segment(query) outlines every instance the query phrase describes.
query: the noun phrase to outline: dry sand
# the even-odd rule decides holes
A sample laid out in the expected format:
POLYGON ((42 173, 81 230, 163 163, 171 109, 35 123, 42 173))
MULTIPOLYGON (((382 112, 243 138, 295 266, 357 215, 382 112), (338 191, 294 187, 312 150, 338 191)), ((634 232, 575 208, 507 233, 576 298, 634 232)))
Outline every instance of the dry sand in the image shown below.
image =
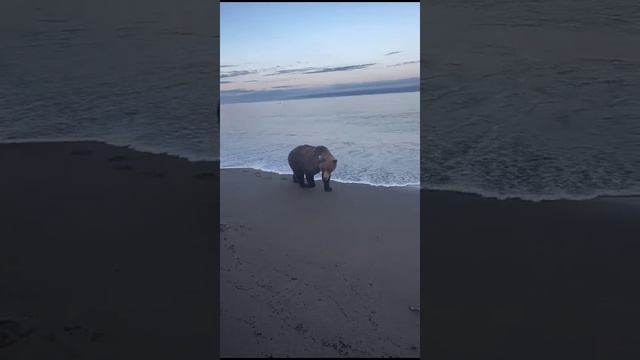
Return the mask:
POLYGON ((325 357, 370 356, 418 357, 420 352, 420 259, 419 190, 406 188, 387 188, 353 184, 332 183, 333 192, 325 193, 320 185, 312 189, 303 189, 292 182, 290 175, 281 175, 248 169, 226 169, 221 171, 221 242, 220 246, 221 356, 321 356, 325 357))
POLYGON ((148 154, 95 142, 0 144, 0 359, 212 359, 217 357, 218 264, 217 253, 218 190, 217 163, 194 163, 172 156, 148 154))

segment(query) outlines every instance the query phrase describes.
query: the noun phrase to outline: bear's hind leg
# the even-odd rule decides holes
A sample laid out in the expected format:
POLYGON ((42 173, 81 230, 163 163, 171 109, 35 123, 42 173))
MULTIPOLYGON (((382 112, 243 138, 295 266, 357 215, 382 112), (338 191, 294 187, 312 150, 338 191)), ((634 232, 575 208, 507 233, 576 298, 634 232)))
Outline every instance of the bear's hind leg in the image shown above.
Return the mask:
POLYGON ((301 187, 305 187, 304 177, 304 173, 300 172, 296 172, 295 174, 294 172, 294 182, 296 179, 298 184, 299 183, 301 187))
POLYGON ((315 187, 315 185, 314 176, 311 174, 305 174, 306 176, 307 182, 309 187, 315 187))
POLYGON ((292 176, 292 179, 294 183, 298 183, 297 176, 296 178, 295 172, 292 176))

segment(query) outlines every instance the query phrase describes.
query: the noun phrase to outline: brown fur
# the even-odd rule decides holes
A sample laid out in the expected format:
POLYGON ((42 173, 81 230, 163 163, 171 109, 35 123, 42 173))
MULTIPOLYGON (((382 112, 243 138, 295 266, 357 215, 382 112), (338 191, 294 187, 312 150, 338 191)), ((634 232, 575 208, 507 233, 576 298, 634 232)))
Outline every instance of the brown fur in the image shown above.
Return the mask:
POLYGON ((337 164, 337 160, 325 146, 300 145, 291 151, 288 158, 289 164, 294 174, 294 181, 298 183, 305 188, 304 177, 307 177, 307 187, 312 187, 316 185, 312 177, 321 171, 324 184, 325 191, 331 191, 329 184, 331 174, 336 168, 337 164))

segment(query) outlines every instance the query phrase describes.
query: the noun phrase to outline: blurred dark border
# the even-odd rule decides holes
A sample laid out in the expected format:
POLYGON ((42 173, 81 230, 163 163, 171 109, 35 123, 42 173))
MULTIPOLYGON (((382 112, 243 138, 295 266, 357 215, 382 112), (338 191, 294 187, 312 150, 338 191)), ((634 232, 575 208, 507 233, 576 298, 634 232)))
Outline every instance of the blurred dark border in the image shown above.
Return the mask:
MULTIPOLYGON (((500 200, 467 193, 429 190, 423 181, 421 195, 421 350, 423 359, 640 359, 640 291, 635 284, 640 274, 640 215, 638 198, 599 198, 592 200, 559 200, 535 202, 515 199, 500 200)), ((582 34, 586 38, 609 22, 640 35, 630 23, 638 14, 620 13, 616 17, 598 12, 621 12, 622 2, 613 2, 619 7, 611 9, 608 2, 554 1, 528 1, 525 10, 518 9, 518 3, 494 0, 476 1, 432 1, 421 1, 421 180, 431 170, 425 158, 432 145, 433 108, 438 105, 430 93, 430 79, 443 74, 434 62, 455 57, 460 71, 449 84, 478 96, 478 102, 491 99, 479 89, 512 85, 493 81, 489 76, 464 77, 469 73, 482 74, 483 67, 473 65, 482 44, 485 64, 489 52, 507 49, 522 57, 540 55, 535 60, 554 70, 557 58, 586 49, 565 39, 582 34), (482 23, 483 19, 476 15, 495 11, 499 20, 509 24, 495 24, 497 29, 471 45, 455 27, 463 21, 482 23), (509 26, 529 29, 510 34, 509 26), (590 17, 581 22, 579 14, 586 14, 590 17), (529 43, 532 52, 523 54, 529 43)), ((628 78, 630 73, 606 67, 605 60, 616 59, 622 54, 635 57, 627 60, 636 65, 638 52, 618 51, 609 44, 616 44, 616 32, 598 32, 600 38, 590 46, 608 45, 597 54, 603 63, 599 65, 608 78, 623 78, 631 84, 639 78, 628 78)), ((582 101, 585 109, 602 110, 597 103, 603 92, 579 93, 568 86, 561 89, 562 97, 582 101)), ((638 98, 637 82, 620 91, 627 99, 638 98)), ((505 110, 484 108, 489 117, 504 117, 505 110)), ((523 90, 536 75, 523 72, 517 76, 523 79, 523 90)), ((517 94, 521 102, 537 102, 525 91, 517 94)), ((515 93, 517 88, 499 88, 493 93, 515 93)), ((554 89, 554 76, 540 88, 554 89)), ((455 143, 453 135, 451 139, 437 139, 442 143, 455 143)), ((580 122, 580 114, 575 114, 575 124, 590 126, 580 122)), ((577 69, 587 76, 590 69, 577 69)), ((442 110, 436 116, 446 116, 442 110)))

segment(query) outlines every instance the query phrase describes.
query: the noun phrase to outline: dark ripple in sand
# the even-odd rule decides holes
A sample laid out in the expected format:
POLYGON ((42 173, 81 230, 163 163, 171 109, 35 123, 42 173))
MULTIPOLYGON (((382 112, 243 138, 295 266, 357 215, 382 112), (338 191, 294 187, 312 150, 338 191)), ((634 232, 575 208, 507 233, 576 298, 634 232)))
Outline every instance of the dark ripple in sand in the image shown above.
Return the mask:
POLYGON ((11 319, 0 319, 0 349, 10 346, 14 344, 18 341, 27 337, 33 333, 33 329, 28 328, 19 322, 15 320, 11 319))
POLYGON ((40 19, 37 21, 44 23, 66 23, 69 21, 65 19, 40 19))
POLYGON ((163 178, 165 177, 165 173, 157 171, 143 171, 145 172, 140 172, 140 175, 155 178, 163 178))
POLYGON ((166 35, 181 36, 189 36, 194 34, 193 32, 179 31, 164 31, 159 33, 162 35, 166 35))
POLYGON ((70 155, 78 155, 83 156, 92 155, 94 151, 82 149, 75 149, 77 150, 72 150, 70 153, 70 155))

